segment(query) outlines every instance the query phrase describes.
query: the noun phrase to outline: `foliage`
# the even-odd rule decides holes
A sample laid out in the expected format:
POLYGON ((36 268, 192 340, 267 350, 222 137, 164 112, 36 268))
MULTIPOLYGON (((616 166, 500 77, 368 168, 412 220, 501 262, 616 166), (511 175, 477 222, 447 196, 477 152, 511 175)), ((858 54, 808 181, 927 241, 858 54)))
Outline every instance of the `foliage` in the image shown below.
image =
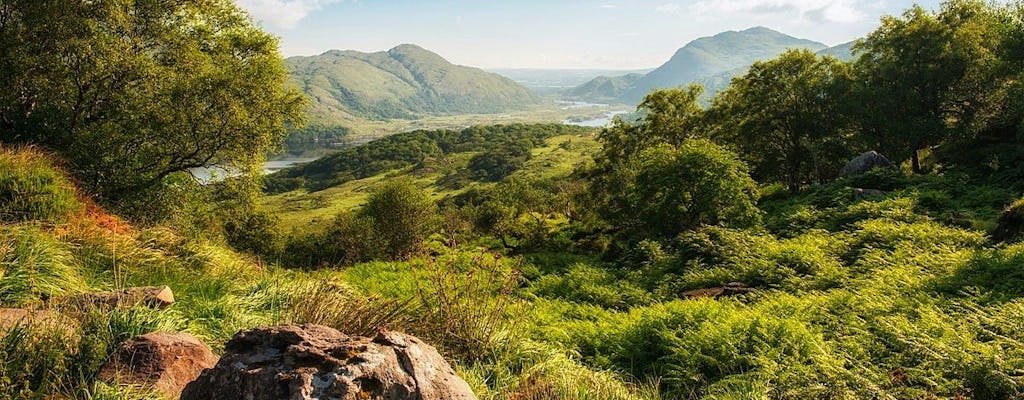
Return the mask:
POLYGON ((250 18, 229 1, 145 1, 109 0, 85 2, 32 1, 10 0, 0 6, 0 30, 5 32, 0 43, 0 70, 9 89, 0 96, 0 128, 5 142, 40 144, 66 158, 70 170, 89 191, 109 201, 121 200, 158 185, 174 173, 215 164, 247 170, 283 139, 285 121, 295 119, 302 101, 296 93, 282 90, 286 72, 277 51, 277 40, 255 27, 250 18))
MULTIPOLYGON (((583 132, 583 128, 553 124, 537 124, 533 125, 514 124, 508 125, 470 127, 460 131, 443 130, 410 132, 394 135, 360 146, 349 148, 307 164, 281 171, 267 178, 266 190, 271 193, 278 193, 304 187, 314 191, 333 187, 353 180, 365 178, 390 170, 419 164, 430 158, 435 158, 450 154, 474 151, 497 153, 515 148, 532 149, 542 144, 546 138, 558 135, 583 132)), ((521 149, 511 155, 518 158, 525 157, 521 149)), ((488 170, 488 176, 497 171, 495 166, 488 170)))
POLYGON ((745 75, 734 79, 728 89, 715 98, 714 106, 710 111, 711 137, 736 149, 752 167, 756 178, 763 181, 783 181, 794 191, 806 183, 815 182, 821 183, 834 179, 850 157, 849 137, 842 117, 842 101, 847 97, 850 81, 849 70, 845 64, 830 57, 820 57, 807 50, 791 50, 773 60, 755 63, 745 75))
POLYGON ((422 243, 433 230, 436 216, 436 206, 430 197, 409 180, 396 179, 382 184, 372 192, 362 213, 372 221, 373 229, 383 248, 383 252, 393 259, 406 258, 418 252, 422 243))
POLYGON ((629 202, 635 205, 636 214, 624 216, 624 220, 635 219, 642 223, 642 230, 656 238, 671 238, 680 233, 704 225, 749 226, 759 221, 760 213, 756 206, 757 193, 755 183, 749 176, 745 165, 733 154, 707 141, 693 139, 676 148, 664 147, 653 148, 641 154, 638 168, 632 188, 633 196, 629 202))
POLYGON ((919 6, 912 7, 899 17, 890 16, 882 18, 882 26, 855 47, 860 55, 854 65, 857 85, 853 98, 857 103, 866 105, 856 114, 860 128, 869 145, 883 150, 885 154, 898 160, 911 159, 914 172, 922 172, 919 151, 933 147, 957 135, 973 134, 985 124, 991 103, 995 100, 1001 80, 992 67, 999 40, 998 20, 994 16, 997 10, 980 1, 963 0, 946 2, 938 13, 929 12, 919 6))

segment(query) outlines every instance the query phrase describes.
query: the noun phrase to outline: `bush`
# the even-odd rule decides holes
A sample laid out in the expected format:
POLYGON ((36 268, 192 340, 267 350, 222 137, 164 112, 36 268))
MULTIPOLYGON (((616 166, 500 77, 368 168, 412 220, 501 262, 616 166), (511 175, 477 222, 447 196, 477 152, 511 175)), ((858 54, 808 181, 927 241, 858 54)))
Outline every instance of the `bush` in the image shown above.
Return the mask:
POLYGON ((77 198, 74 186, 46 155, 32 149, 17 150, 0 149, 0 221, 13 222, 34 220, 55 223, 64 223, 73 215, 83 209, 83 205, 77 198))
POLYGON ((755 182, 750 178, 746 165, 734 154, 708 141, 702 140, 691 140, 676 148, 662 146, 645 151, 641 156, 630 201, 636 208, 637 214, 626 217, 642 223, 642 230, 660 238, 673 238, 680 233, 704 225, 718 225, 740 227, 751 226, 760 221, 760 212, 755 205, 758 192, 755 182))
POLYGON ((373 227, 384 253, 394 259, 406 258, 418 252, 423 242, 434 228, 437 216, 436 206, 426 193, 420 189, 409 179, 394 179, 384 183, 374 189, 361 213, 373 221, 373 227))

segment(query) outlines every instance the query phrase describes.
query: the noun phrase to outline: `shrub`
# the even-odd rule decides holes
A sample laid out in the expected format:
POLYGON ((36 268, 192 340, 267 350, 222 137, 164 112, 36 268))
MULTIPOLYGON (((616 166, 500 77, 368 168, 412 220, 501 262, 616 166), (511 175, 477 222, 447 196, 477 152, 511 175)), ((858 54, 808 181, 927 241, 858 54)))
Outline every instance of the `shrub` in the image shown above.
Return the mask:
POLYGON ((0 221, 10 222, 27 221, 43 221, 53 223, 64 223, 73 215, 83 209, 82 203, 77 199, 74 186, 62 172, 57 169, 49 157, 33 149, 16 150, 0 149, 0 221))
POLYGON ((436 206, 426 193, 417 187, 410 179, 394 179, 380 185, 373 190, 361 214, 373 219, 373 226, 384 252, 394 259, 409 257, 419 251, 422 244, 434 227, 436 216, 436 206))
POLYGON ((755 205, 758 191, 755 182, 750 178, 746 165, 734 154, 710 142, 702 140, 691 140, 676 148, 662 146, 645 151, 641 156, 630 203, 636 207, 637 214, 626 217, 642 224, 642 230, 661 238, 673 238, 679 233, 705 225, 719 225, 741 227, 750 226, 760 221, 760 212, 755 205))
POLYGON ((563 275, 544 275, 531 285, 529 291, 536 295, 551 298, 559 298, 569 301, 593 304, 607 308, 625 310, 635 306, 644 305, 653 301, 649 293, 628 280, 618 278, 612 272, 585 264, 580 263, 574 265, 563 275))

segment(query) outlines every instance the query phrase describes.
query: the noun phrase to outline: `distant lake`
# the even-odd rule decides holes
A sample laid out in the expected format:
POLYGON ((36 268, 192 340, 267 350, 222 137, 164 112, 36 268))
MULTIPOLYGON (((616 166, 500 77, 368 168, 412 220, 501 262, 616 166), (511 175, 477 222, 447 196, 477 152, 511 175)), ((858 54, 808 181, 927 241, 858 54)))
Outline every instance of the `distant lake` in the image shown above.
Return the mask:
POLYGON ((587 127, 605 127, 609 125, 616 116, 627 114, 629 111, 611 111, 605 113, 603 116, 595 118, 582 120, 576 119, 568 119, 562 122, 567 125, 573 125, 587 127))
MULTIPOLYGON (((226 168, 216 167, 210 167, 206 168, 197 168, 191 170, 192 175, 202 183, 216 182, 237 174, 236 172, 226 168)), ((263 164, 263 173, 268 174, 300 164, 314 161, 314 158, 286 158, 278 160, 268 161, 263 164)))

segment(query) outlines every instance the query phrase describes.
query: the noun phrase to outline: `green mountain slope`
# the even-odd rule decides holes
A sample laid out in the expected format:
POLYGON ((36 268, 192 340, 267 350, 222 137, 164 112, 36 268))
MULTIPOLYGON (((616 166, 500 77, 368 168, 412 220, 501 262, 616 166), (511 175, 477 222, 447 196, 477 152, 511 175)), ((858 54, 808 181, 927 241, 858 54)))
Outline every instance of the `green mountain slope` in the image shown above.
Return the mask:
POLYGON ((825 55, 829 56, 845 61, 850 61, 853 57, 853 47, 856 43, 856 41, 853 41, 845 43, 839 45, 822 50, 817 53, 820 55, 825 55))
POLYGON ((366 118, 412 118, 423 115, 437 115, 461 113, 496 113, 517 109, 536 102, 537 98, 526 88, 509 79, 474 68, 455 65, 436 54, 414 45, 404 44, 385 52, 367 53, 352 51, 330 51, 317 56, 288 58, 287 62, 294 83, 311 98, 310 125, 334 126, 355 116, 366 118))
MULTIPOLYGON (((618 97, 620 101, 630 104, 636 104, 653 89, 674 87, 709 80, 713 82, 728 82, 734 71, 741 71, 756 61, 772 59, 789 49, 802 48, 818 51, 828 47, 824 44, 808 40, 796 38, 764 27, 757 27, 741 31, 727 31, 714 36, 697 39, 678 50, 670 60, 650 73, 640 78, 618 97)), ((599 86, 608 82, 590 82, 573 90, 585 91, 586 87, 599 86)))
POLYGON ((788 49, 805 48, 817 51, 826 48, 824 44, 804 39, 800 39, 763 27, 758 27, 740 31, 730 31, 692 41, 681 49, 666 63, 638 81, 634 87, 623 96, 623 100, 632 103, 637 102, 652 89, 673 87, 693 82, 701 78, 748 66, 756 61, 774 58, 788 49))
POLYGON ((595 102, 614 102, 632 88, 645 75, 634 73, 621 76, 600 76, 584 84, 563 92, 563 95, 569 98, 585 100, 595 102))

